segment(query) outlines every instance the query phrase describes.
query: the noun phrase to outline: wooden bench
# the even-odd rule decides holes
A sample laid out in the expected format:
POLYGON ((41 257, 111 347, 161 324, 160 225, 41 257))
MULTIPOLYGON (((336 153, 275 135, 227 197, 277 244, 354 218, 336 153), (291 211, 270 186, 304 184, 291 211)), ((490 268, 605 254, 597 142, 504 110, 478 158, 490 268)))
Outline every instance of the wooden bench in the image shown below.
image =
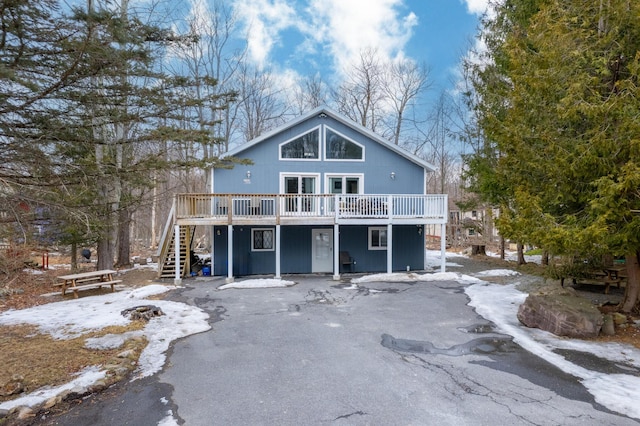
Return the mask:
POLYGON ((74 298, 78 298, 77 291, 94 288, 99 288, 106 285, 110 285, 112 293, 115 291, 115 284, 121 283, 123 280, 114 280, 112 275, 118 271, 111 270, 100 270, 94 271, 58 276, 58 281, 52 285, 62 287, 61 293, 63 297, 68 289, 73 291, 74 298))
MULTIPOLYGON (((611 285, 616 285, 619 289, 622 282, 626 279, 623 275, 624 267, 608 267, 601 270, 590 271, 586 276, 575 277, 571 277, 574 285, 605 285, 604 293, 608 295, 611 285)), ((563 287, 565 278, 561 278, 561 284, 563 287)))

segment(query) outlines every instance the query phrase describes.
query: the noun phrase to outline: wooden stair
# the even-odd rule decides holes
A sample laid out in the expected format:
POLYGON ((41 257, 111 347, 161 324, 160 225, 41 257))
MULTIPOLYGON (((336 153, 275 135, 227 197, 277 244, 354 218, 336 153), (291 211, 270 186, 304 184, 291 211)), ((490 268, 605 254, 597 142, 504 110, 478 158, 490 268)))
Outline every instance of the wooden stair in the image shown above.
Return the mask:
MULTIPOLYGON (((158 278, 175 278, 176 269, 175 258, 175 247, 176 247, 174 227, 175 223, 172 209, 161 243, 158 259, 158 278)), ((181 277, 185 277, 190 269, 190 254, 195 226, 180 226, 179 246, 180 256, 180 271, 181 277)))

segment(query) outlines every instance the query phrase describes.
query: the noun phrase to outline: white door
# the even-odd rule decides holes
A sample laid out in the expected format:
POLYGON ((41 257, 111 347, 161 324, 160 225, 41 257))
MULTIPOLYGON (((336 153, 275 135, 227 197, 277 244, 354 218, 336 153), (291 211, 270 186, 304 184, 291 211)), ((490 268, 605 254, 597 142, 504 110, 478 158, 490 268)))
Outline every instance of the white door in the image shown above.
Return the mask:
POLYGON ((312 273, 329 273, 333 272, 333 229, 312 229, 312 273))

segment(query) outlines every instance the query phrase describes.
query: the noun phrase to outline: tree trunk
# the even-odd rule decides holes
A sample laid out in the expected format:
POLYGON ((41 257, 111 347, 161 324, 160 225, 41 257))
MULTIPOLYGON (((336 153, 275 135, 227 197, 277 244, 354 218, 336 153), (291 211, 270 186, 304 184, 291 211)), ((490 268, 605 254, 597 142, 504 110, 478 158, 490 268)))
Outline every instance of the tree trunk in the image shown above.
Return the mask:
POLYGON ((78 269, 77 256, 77 244, 78 243, 74 242, 71 245, 71 256, 70 260, 71 266, 71 270, 74 271, 78 269))
POLYGON ((541 264, 544 266, 548 266, 549 262, 549 253, 547 250, 543 250, 541 261, 541 264))
POLYGON ((517 243, 517 259, 518 265, 522 265, 526 264, 526 261, 524 257, 524 247, 522 243, 517 243))
POLYGON ((111 237, 105 236, 98 241, 97 246, 97 270, 109 269, 113 269, 113 245, 111 242, 111 237))
POLYGON ((126 267, 130 266, 130 241, 131 215, 127 209, 121 209, 119 213, 118 228, 118 235, 117 258, 116 265, 119 267, 126 267))
POLYGON ((640 264, 638 258, 640 252, 626 255, 627 281, 624 299, 621 305, 622 312, 627 313, 631 312, 638 304, 640 293, 640 264))
POLYGON ((501 260, 505 260, 505 240, 503 236, 500 236, 500 258, 501 260))

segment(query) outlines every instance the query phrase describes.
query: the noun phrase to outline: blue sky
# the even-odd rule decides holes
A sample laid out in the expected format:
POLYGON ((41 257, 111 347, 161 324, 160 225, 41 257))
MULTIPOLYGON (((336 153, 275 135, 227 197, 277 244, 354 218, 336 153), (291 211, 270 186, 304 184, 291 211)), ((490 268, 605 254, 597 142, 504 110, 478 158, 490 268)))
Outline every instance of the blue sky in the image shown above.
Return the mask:
POLYGON ((319 74, 324 81, 330 82, 339 79, 340 73, 359 57, 358 52, 366 48, 375 48, 383 58, 407 57, 429 67, 433 94, 454 87, 457 67, 462 57, 473 44, 480 14, 485 10, 487 0, 233 0, 234 6, 248 35, 249 57, 257 65, 284 75, 307 75, 319 74))

